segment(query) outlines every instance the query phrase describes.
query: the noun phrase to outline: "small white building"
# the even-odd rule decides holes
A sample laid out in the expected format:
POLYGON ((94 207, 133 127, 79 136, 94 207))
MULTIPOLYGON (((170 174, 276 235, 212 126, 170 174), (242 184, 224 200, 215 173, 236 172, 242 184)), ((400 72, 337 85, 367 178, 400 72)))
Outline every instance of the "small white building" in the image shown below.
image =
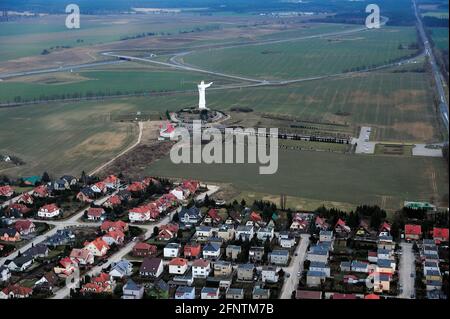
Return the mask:
POLYGON ((211 264, 209 260, 199 259, 198 259, 193 262, 192 267, 193 278, 206 278, 208 277, 211 270, 211 264))
POLYGON ((166 258, 173 258, 178 257, 180 253, 181 245, 178 243, 168 243, 164 248, 163 252, 163 256, 166 258))
POLYGON ((61 212, 60 208, 59 208, 54 204, 47 204, 49 205, 45 205, 39 209, 37 215, 42 218, 53 218, 59 216, 61 212))

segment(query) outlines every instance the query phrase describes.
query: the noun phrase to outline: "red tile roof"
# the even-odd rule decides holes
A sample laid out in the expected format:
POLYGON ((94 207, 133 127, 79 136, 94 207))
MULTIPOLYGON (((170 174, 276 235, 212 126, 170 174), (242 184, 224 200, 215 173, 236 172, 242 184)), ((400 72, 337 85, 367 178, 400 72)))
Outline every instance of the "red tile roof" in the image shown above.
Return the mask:
POLYGON ((56 207, 56 204, 47 204, 40 208, 40 210, 44 210, 49 212, 53 212, 59 209, 57 205, 56 207))
POLYGON ((405 234, 408 235, 420 235, 422 234, 421 225, 416 225, 409 224, 405 225, 405 234))
POLYGON ((194 261, 192 265, 194 267, 203 267, 203 268, 208 266, 209 264, 210 266, 210 262, 207 260, 201 259, 198 259, 194 260, 194 261))
POLYGON ((97 217, 97 218, 102 216, 105 212, 106 211, 102 208, 96 208, 90 207, 87 212, 88 216, 97 217))
POLYGON ((433 237, 435 240, 437 239, 445 241, 449 241, 449 228, 440 228, 434 227, 433 230, 433 237))
POLYGON ((183 266, 187 265, 188 262, 187 259, 176 257, 178 258, 173 258, 169 263, 169 265, 176 266, 183 266))
POLYGON ((34 223, 28 220, 20 220, 16 222, 14 226, 17 231, 20 232, 25 231, 23 230, 28 230, 34 226, 34 223))

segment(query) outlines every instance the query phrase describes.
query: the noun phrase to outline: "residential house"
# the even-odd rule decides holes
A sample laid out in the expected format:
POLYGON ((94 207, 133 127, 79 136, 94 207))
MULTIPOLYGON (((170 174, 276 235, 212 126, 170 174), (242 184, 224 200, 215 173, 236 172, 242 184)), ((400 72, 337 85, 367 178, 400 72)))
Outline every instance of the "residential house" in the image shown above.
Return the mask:
POLYGON ((166 258, 172 258, 177 257, 180 255, 181 245, 178 243, 169 243, 164 247, 163 252, 163 256, 166 258))
POLYGON ((117 245, 121 245, 123 244, 125 239, 125 235, 122 231, 118 230, 114 230, 107 233, 101 238, 110 246, 114 244, 117 245))
POLYGON ((220 296, 220 292, 219 288, 207 287, 203 287, 201 291, 201 299, 219 299, 220 296))
POLYGON ((133 280, 129 279, 123 287, 122 289, 123 295, 122 294, 122 299, 142 299, 144 295, 144 287, 141 285, 136 284, 133 280))
POLYGON ((380 227, 379 232, 379 237, 382 236, 390 236, 391 229, 391 225, 385 221, 380 227))
POLYGON ((434 240, 436 244, 440 244, 442 242, 449 242, 449 228, 440 228, 434 227, 433 230, 433 240, 434 240))
POLYGON ((21 234, 19 235, 28 235, 35 232, 36 228, 35 224, 32 222, 28 220, 18 220, 14 225, 15 229, 21 234))
POLYGON ((376 263, 378 259, 378 255, 377 252, 372 251, 368 251, 368 261, 372 263, 376 263))
POLYGON ((274 283, 278 282, 279 276, 277 270, 277 268, 272 266, 263 266, 261 273, 261 280, 264 282, 269 282, 274 283))
POLYGON ((195 259, 192 265, 192 269, 193 277, 196 278, 207 278, 211 270, 211 263, 209 260, 201 259, 195 259))
POLYGON ((54 267, 54 273, 62 277, 67 277, 69 276, 77 270, 78 270, 78 263, 74 260, 73 260, 68 257, 61 259, 58 265, 54 267))
POLYGON ((51 185, 52 188, 57 191, 63 191, 69 189, 70 189, 70 187, 69 183, 65 180, 63 180, 59 179, 59 180, 54 181, 51 185))
POLYGON ((213 228, 209 226, 199 225, 201 226, 196 227, 195 237, 197 241, 206 241, 210 239, 213 235, 213 228))
POLYGON ((394 250, 396 245, 394 241, 393 240, 392 236, 388 235, 381 235, 383 236, 379 236, 377 242, 377 246, 379 249, 383 249, 394 250))
POLYGON ((390 289, 391 275, 383 273, 377 272, 373 275, 374 281, 374 292, 377 293, 389 292, 390 289))
POLYGON ((274 228, 270 227, 261 227, 263 228, 259 228, 257 232, 257 238, 260 240, 265 241, 268 239, 271 241, 273 239, 274 235, 274 228))
POLYGON ((254 263, 258 263, 262 261, 264 253, 264 247, 260 247, 254 246, 249 249, 249 262, 254 263))
POLYGON ((329 228, 329 224, 326 221, 326 219, 319 216, 317 216, 315 220, 315 228, 319 230, 327 230, 329 228))
POLYGON ((255 287, 254 288, 252 294, 252 299, 270 299, 270 289, 264 289, 257 286, 255 287))
POLYGON ((236 260, 241 252, 242 251, 241 246, 233 245, 228 245, 226 248, 226 256, 227 258, 231 258, 232 260, 236 260))
POLYGON ((100 230, 106 233, 108 232, 120 230, 120 231, 124 232, 128 231, 129 227, 127 223, 124 222, 119 220, 114 222, 112 221, 107 220, 103 222, 100 228, 102 229, 100 230))
POLYGON ((295 237, 290 235, 288 232, 280 232, 279 239, 279 243, 282 248, 286 248, 289 249, 295 246, 295 237))
POLYGON ((328 250, 318 249, 310 249, 310 250, 307 254, 307 255, 306 259, 312 262, 315 261, 321 262, 325 262, 325 264, 328 260, 329 255, 329 251, 328 250))
POLYGON ((217 234, 218 237, 223 239, 226 242, 234 239, 235 235, 235 230, 233 226, 234 225, 230 225, 224 224, 218 229, 217 234))
POLYGON ((120 184, 120 179, 117 177, 113 175, 108 175, 103 181, 103 182, 106 186, 108 189, 112 189, 115 190, 119 188, 120 184))
POLYGON ((239 264, 237 268, 237 279, 241 281, 253 281, 254 273, 254 268, 255 270, 254 264, 248 263, 246 264, 239 264))
POLYGON ((105 210, 102 208, 98 208, 90 207, 87 211, 87 219, 91 221, 98 221, 104 219, 104 215, 106 214, 105 210))
POLYGON ((161 241, 167 241, 175 237, 176 236, 179 229, 179 228, 178 224, 173 223, 169 223, 160 227, 157 239, 161 241))
POLYGON ((50 196, 50 194, 47 186, 45 185, 40 185, 32 190, 32 195, 37 198, 46 198, 50 196))
POLYGON ((55 204, 47 204, 49 205, 45 205, 39 209, 37 215, 42 218, 53 218, 58 216, 62 213, 60 208, 55 204))
POLYGON ((48 256, 49 252, 48 246, 42 243, 38 243, 40 244, 34 245, 24 252, 23 255, 28 255, 33 257, 34 258, 44 258, 48 256))
POLYGON ((114 280, 109 274, 105 273, 100 273, 98 276, 91 279, 91 282, 87 283, 82 286, 81 291, 83 293, 112 293, 114 289, 115 285, 115 281, 114 280))
POLYGON ((90 265, 94 263, 94 257, 93 253, 89 250, 84 248, 81 249, 73 248, 69 256, 70 259, 74 262, 80 265, 90 265))
POLYGON ((210 209, 207 213, 207 215, 210 219, 211 218, 212 223, 217 224, 223 223, 221 222, 223 221, 222 219, 218 213, 216 209, 212 208, 214 209, 210 209))
POLYGON ((78 182, 77 178, 73 177, 75 176, 68 175, 64 175, 60 177, 60 180, 63 180, 67 182, 70 188, 71 185, 72 186, 76 185, 78 182))
POLYGON ((345 224, 347 223, 341 219, 338 219, 334 229, 337 236, 342 238, 346 238, 350 235, 351 231, 351 228, 345 224))
POLYGON ((187 244, 186 244, 183 250, 183 254, 185 258, 199 258, 201 253, 201 245, 198 243, 189 243, 187 244))
POLYGON ((75 238, 74 234, 69 230, 65 229, 61 229, 63 230, 57 230, 56 234, 53 235, 47 238, 45 242, 48 246, 57 247, 55 246, 65 245, 73 241, 75 238))
POLYGON ((359 272, 368 273, 369 271, 368 266, 370 265, 366 262, 363 262, 355 260, 354 259, 351 263, 351 271, 355 272, 359 272))
POLYGON ((340 271, 343 272, 350 272, 351 270, 351 262, 347 261, 342 261, 340 264, 340 271))
POLYGON ((163 272, 163 262, 161 258, 150 257, 146 257, 143 261, 140 268, 139 273, 141 277, 143 277, 158 278, 163 272))
POLYGON ((379 248, 377 251, 377 258, 384 259, 392 259, 393 255, 393 251, 391 250, 379 248))
POLYGON ((333 231, 321 230, 319 234, 319 241, 322 242, 329 242, 333 241, 333 231))
POLYGON ((111 270, 109 271, 109 275, 114 278, 121 278, 130 276, 133 272, 133 264, 129 261, 125 259, 124 259, 117 262, 113 262, 111 265, 111 270))
POLYGON ((114 196, 109 197, 103 205, 103 207, 112 209, 115 207, 116 207, 120 206, 122 202, 121 198, 117 195, 112 195, 114 196))
POLYGON ((280 265, 288 265, 289 259, 289 251, 285 250, 274 250, 270 253, 269 254, 269 262, 273 264, 280 265))
POLYGON ((217 243, 210 243, 212 242, 208 243, 203 247, 203 258, 208 259, 217 259, 220 257, 221 253, 221 245, 217 243))
POLYGON ((226 292, 226 299, 244 299, 244 289, 240 288, 228 288, 226 292))
POLYGON ((315 287, 319 286, 324 282, 326 278, 326 274, 323 272, 319 271, 315 271, 309 270, 307 273, 307 282, 306 282, 308 287, 315 287))
POLYGON ((326 277, 330 277, 330 268, 327 263, 323 262, 314 261, 310 263, 309 268, 310 271, 321 272, 325 273, 326 277))
POLYGON ((28 269, 33 264, 34 260, 33 256, 29 255, 24 255, 17 257, 11 261, 8 265, 8 267, 11 271, 22 272, 28 269))
POLYGON ((254 227, 252 226, 245 226, 241 225, 239 226, 238 226, 235 232, 235 236, 237 239, 244 240, 248 239, 250 240, 253 238, 254 234, 254 227))
POLYGON ((28 298, 32 295, 33 289, 31 288, 26 287, 18 285, 19 284, 15 284, 7 287, 0 291, 0 299, 21 299, 28 298))
POLYGON ((157 251, 157 246, 153 245, 143 242, 138 242, 133 248, 132 252, 133 256, 138 257, 145 257, 152 256, 156 255, 157 251))
POLYGON ((83 187, 78 193, 76 197, 77 199, 78 200, 82 202, 89 203, 93 202, 95 197, 96 197, 96 193, 89 187, 83 187))
POLYGON ((371 235, 370 228, 370 227, 367 221, 365 220, 361 220, 359 225, 357 229, 356 228, 355 236, 362 237, 368 237, 371 235))
POLYGON ((188 260, 183 258, 175 257, 177 258, 173 258, 169 263, 169 274, 176 274, 181 275, 185 273, 187 271, 188 267, 188 260))
POLYGON ((97 257, 101 257, 106 255, 110 248, 110 247, 102 238, 98 238, 94 240, 94 241, 86 243, 84 248, 92 252, 93 255, 97 257))
POLYGON ((318 299, 318 300, 322 299, 322 292, 320 291, 316 291, 300 290, 296 290, 295 299, 318 299))
POLYGON ((7 282, 11 277, 11 272, 9 268, 3 265, 4 266, 0 266, 0 282, 7 282))
POLYGON ((183 286, 179 286, 176 290, 175 294, 174 299, 178 300, 189 299, 195 299, 195 287, 183 286))
POLYGON ((217 277, 227 277, 231 275, 232 271, 232 266, 231 262, 224 261, 222 260, 218 260, 220 261, 216 261, 213 266, 214 272, 214 276, 217 277))
POLYGON ((0 228, 0 239, 1 241, 10 242, 17 242, 21 240, 21 236, 19 232, 14 228, 0 228))
POLYGON ((395 266, 395 262, 390 261, 392 260, 379 259, 378 258, 377 263, 376 271, 380 273, 393 274, 395 270, 395 267, 393 267, 393 263, 395 266))
POLYGON ((34 289, 37 289, 41 291, 49 291, 51 292, 55 286, 57 286, 59 278, 58 277, 53 271, 49 271, 44 274, 39 280, 35 282, 34 287, 34 289))
POLYGON ((103 194, 107 192, 107 188, 105 183, 101 182, 98 182, 96 183, 90 187, 93 192, 97 194, 103 194))
POLYGON ((19 198, 17 201, 18 204, 31 205, 34 203, 34 200, 32 196, 28 193, 23 193, 19 198))
POLYGON ((419 240, 422 236, 422 232, 421 225, 406 224, 405 227, 404 232, 405 230, 405 239, 409 241, 414 240, 419 240))
POLYGON ((201 215, 200 209, 195 206, 193 206, 190 208, 183 207, 179 213, 178 212, 179 221, 182 223, 189 225, 194 225, 200 222, 202 216, 201 215))
POLYGON ((4 185, 6 186, 0 186, 0 196, 5 197, 11 197, 14 193, 14 188, 8 185, 4 185))
POLYGON ((32 210, 23 204, 15 203, 11 203, 5 211, 5 216, 21 217, 27 214, 32 210))

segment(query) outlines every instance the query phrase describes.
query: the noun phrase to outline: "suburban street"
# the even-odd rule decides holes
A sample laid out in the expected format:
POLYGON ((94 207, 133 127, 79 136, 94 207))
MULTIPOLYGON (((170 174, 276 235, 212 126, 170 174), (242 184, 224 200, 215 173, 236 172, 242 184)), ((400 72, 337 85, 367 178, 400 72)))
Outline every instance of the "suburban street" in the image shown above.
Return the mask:
POLYGON ((400 259, 399 272, 399 282, 401 286, 402 293, 397 297, 407 299, 411 299, 411 295, 414 294, 415 296, 415 256, 412 249, 413 244, 404 242, 400 244, 402 250, 402 254, 400 259), (411 277, 411 273, 414 273, 414 277, 411 277))
POLYGON ((309 240, 310 234, 302 234, 301 236, 300 243, 298 244, 294 254, 292 258, 290 266, 283 268, 284 272, 290 274, 290 277, 288 279, 285 274, 285 281, 280 295, 280 299, 291 299, 292 291, 296 290, 299 279, 297 273, 303 271, 303 265, 306 258, 307 249, 309 244, 309 240), (297 254, 297 256, 294 255, 297 254))

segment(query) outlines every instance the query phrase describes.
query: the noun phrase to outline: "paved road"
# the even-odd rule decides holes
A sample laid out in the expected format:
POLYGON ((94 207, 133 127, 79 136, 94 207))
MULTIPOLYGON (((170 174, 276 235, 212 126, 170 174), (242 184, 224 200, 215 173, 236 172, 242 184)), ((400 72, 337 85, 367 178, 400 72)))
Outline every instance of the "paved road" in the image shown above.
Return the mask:
POLYGON ((285 277, 285 281, 283 285, 282 291, 280 295, 280 299, 291 299, 292 291, 296 290, 298 284, 299 278, 297 274, 303 271, 303 265, 306 258, 307 248, 309 244, 309 240, 310 234, 302 234, 301 237, 300 242, 297 247, 295 251, 297 254, 297 256, 294 255, 292 260, 290 266, 284 268, 285 272, 290 274, 290 277, 288 278, 285 277))
POLYGON ((428 57, 432 68, 433 75, 435 82, 438 95, 440 100, 439 111, 440 111, 442 120, 448 132, 449 126, 449 117, 448 104, 446 98, 442 77, 433 52, 431 45, 425 32, 423 24, 421 19, 419 10, 416 3, 416 0, 412 0, 415 13, 417 21, 417 25, 421 39, 424 45, 425 53, 428 57))
POLYGON ((370 142, 371 128, 372 127, 361 127, 360 133, 359 137, 352 140, 352 144, 356 144, 355 154, 373 154, 375 151, 375 147, 376 143, 374 142, 370 142))
POLYGON ((107 61, 91 63, 75 65, 64 66, 55 68, 41 69, 27 71, 12 73, 4 73, 0 74, 0 79, 5 79, 17 77, 35 75, 52 73, 61 72, 70 72, 76 70, 85 68, 89 68, 98 66, 102 66, 122 63, 126 61, 118 60, 111 60, 107 61))
POLYGON ((402 293, 398 296, 399 298, 410 299, 411 298, 411 294, 415 293, 415 278, 411 277, 411 273, 415 273, 415 256, 412 249, 413 244, 404 242, 400 244, 402 250, 402 254, 400 259, 399 272, 399 282, 402 289, 402 293))

